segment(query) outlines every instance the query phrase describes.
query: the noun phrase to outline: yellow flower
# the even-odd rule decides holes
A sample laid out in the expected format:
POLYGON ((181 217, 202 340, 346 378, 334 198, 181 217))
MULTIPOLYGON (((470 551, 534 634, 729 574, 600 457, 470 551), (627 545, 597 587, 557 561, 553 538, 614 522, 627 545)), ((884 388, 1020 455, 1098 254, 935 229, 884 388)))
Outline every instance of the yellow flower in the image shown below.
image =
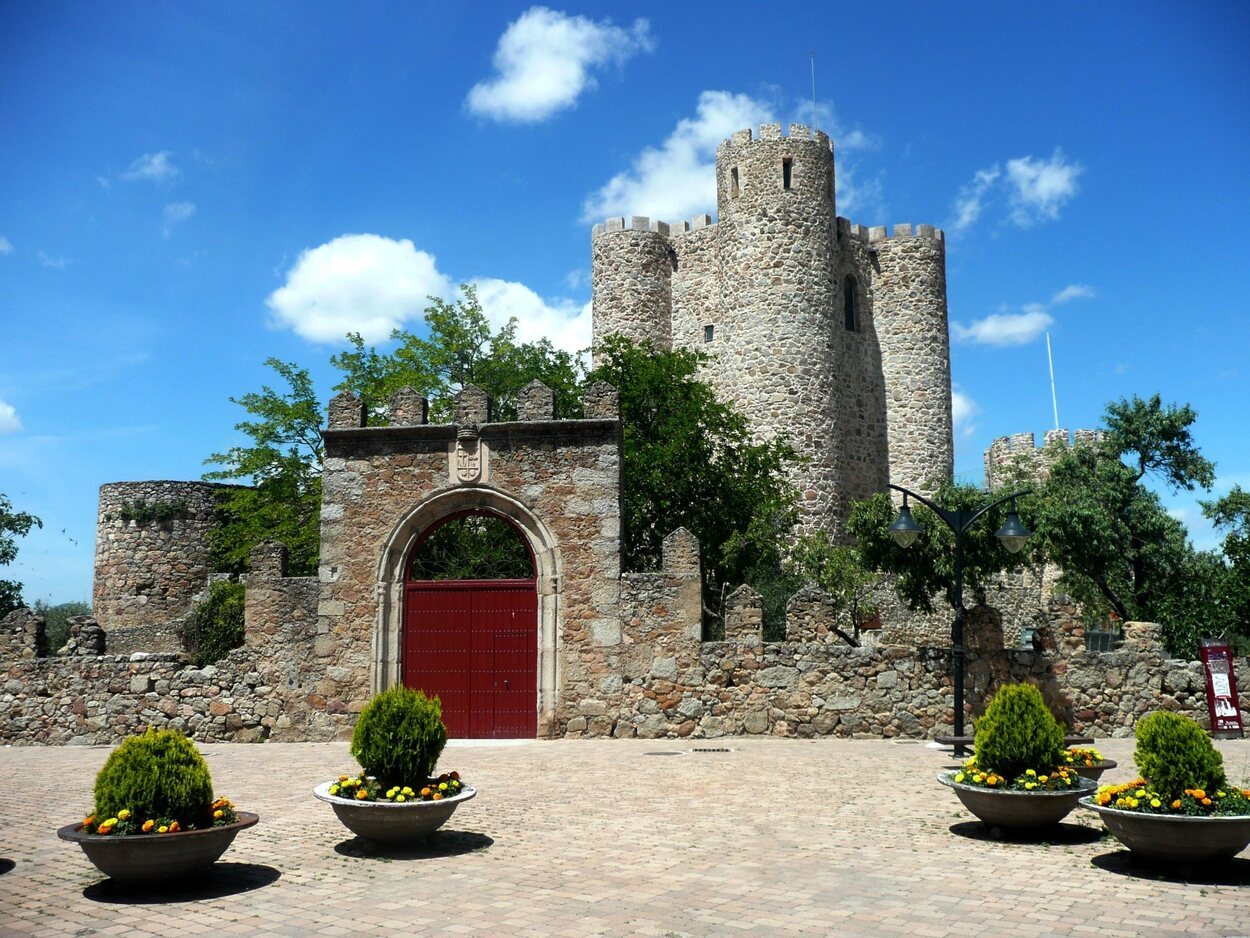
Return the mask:
POLYGON ((358 790, 355 796, 357 800, 363 800, 367 798, 368 794, 367 790, 362 788, 363 789, 358 790))
POLYGON ((1027 790, 1032 790, 1037 788, 1037 783, 1033 782, 1029 782, 1024 785, 1027 790))
POLYGON ((1162 803, 1160 799, 1155 798, 1150 801, 1151 807, 1152 807, 1157 809, 1161 807, 1162 803))
POLYGON ((214 819, 220 819, 224 816, 224 812, 220 809, 214 811, 213 814, 214 819))
POLYGON ((1034 777, 1037 775, 1036 771, 1032 769, 1028 769, 1025 774, 1030 777, 1034 777))
POLYGON ((402 790, 402 794, 408 797, 412 797, 414 794, 413 790, 409 787, 405 786, 402 790))
POLYGON ((129 819, 132 813, 127 809, 123 809, 118 812, 117 819, 123 821, 129 819))
POLYGON ((158 828, 158 834, 166 834, 169 830, 169 826, 163 825, 158 828))
POLYGON ((448 787, 447 783, 443 782, 438 785, 440 791, 446 791, 448 787))
POLYGON ((957 783, 961 783, 965 780, 965 776, 963 772, 958 772, 954 777, 954 781, 957 783))
POLYGON ((395 797, 396 802, 401 803, 406 802, 406 796, 401 793, 395 797))
POLYGON ((141 829, 143 833, 151 833, 155 826, 155 822, 150 819, 144 822, 141 829))
POLYGON ((1043 775, 1038 778, 1039 782, 1045 784, 1048 780, 1048 776, 1043 775))

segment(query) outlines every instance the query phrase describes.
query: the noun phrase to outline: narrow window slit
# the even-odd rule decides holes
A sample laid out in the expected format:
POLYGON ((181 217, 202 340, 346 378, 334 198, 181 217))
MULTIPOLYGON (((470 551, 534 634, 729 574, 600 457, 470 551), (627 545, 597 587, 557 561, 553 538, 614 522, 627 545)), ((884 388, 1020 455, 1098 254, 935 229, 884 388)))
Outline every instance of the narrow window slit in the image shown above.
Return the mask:
POLYGON ((784 158, 782 162, 782 166, 783 188, 789 191, 792 187, 793 158, 784 158))

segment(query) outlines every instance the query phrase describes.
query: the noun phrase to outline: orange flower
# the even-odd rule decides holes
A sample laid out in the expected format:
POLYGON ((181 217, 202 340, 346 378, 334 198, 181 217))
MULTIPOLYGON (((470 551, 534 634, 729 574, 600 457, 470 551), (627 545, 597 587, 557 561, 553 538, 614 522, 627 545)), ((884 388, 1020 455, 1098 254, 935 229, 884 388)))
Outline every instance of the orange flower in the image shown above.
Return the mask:
POLYGON ((141 829, 144 834, 151 833, 155 826, 155 822, 150 819, 143 823, 141 829))
POLYGON ((169 833, 175 833, 181 830, 179 822, 175 820, 170 823, 169 828, 169 833))
POLYGON ((428 798, 431 794, 431 789, 428 787, 423 787, 420 793, 423 798, 428 798))
POLYGON ((1199 800, 1207 799, 1206 792, 1202 789, 1196 789, 1192 791, 1193 797, 1199 800))
POLYGON ((1171 806, 1174 810, 1178 810, 1182 807, 1182 803, 1180 799, 1177 799, 1172 802, 1171 806))
POLYGON ((1201 799, 1201 803, 1205 806, 1212 806, 1212 801, 1209 797, 1205 797, 1201 799))
POLYGON ((442 800, 443 796, 441 793, 435 792, 432 796, 432 800, 442 800))
POLYGON ((94 814, 87 817, 83 820, 83 828, 91 825, 95 822, 95 818, 94 814))
POLYGON ((357 791, 356 796, 355 796, 357 800, 363 800, 368 797, 368 793, 367 789, 362 788, 357 791))

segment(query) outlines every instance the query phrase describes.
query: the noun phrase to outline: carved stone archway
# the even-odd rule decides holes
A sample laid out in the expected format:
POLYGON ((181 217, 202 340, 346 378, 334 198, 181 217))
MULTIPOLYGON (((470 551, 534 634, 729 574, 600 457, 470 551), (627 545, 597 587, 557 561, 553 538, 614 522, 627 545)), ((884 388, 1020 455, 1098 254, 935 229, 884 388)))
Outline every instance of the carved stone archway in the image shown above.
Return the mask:
POLYGON ((554 734, 559 674, 557 648, 558 606, 561 566, 559 550, 548 526, 521 502, 495 489, 483 487, 460 487, 428 495, 401 517, 386 540, 377 568, 378 616, 374 627, 371 690, 375 693, 402 682, 401 658, 405 563, 422 533, 448 516, 467 511, 496 515, 512 523, 527 543, 534 559, 538 612, 538 729, 540 737, 554 734))

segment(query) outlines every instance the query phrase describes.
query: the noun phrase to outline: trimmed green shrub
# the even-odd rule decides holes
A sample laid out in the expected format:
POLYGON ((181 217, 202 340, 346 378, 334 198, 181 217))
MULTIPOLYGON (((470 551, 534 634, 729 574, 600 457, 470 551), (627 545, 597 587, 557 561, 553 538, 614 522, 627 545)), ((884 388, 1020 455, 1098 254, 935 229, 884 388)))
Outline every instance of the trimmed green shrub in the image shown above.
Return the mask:
POLYGON ((1031 768, 1040 773, 1060 764, 1064 738, 1063 729, 1046 706, 1039 689, 1029 684, 1004 685, 994 696, 983 715, 976 723, 974 740, 976 763, 980 769, 992 771, 1011 780, 1031 768))
POLYGON ((428 698, 422 692, 399 686, 395 686, 375 696, 360 714, 353 733, 350 750, 367 776, 374 776, 384 788, 399 785, 417 786, 426 782, 431 776, 447 740, 447 735, 441 716, 441 703, 437 697, 428 698))
POLYGON ((213 786, 208 768, 194 744, 178 731, 148 729, 145 733, 127 738, 112 752, 96 778, 94 790, 96 818, 115 818, 121 810, 128 810, 137 823, 150 819, 176 820, 183 826, 207 827, 212 825, 213 786))
POLYGON ((184 648, 198 668, 221 660, 233 649, 241 646, 244 640, 245 585, 240 581, 218 581, 211 584, 208 597, 195 606, 184 625, 182 638, 184 648))
POLYGON ((1190 718, 1168 711, 1155 711, 1138 722, 1135 733, 1137 743, 1133 759, 1150 789, 1167 800, 1179 799, 1186 789, 1217 790, 1226 782, 1222 757, 1204 731, 1190 718))

